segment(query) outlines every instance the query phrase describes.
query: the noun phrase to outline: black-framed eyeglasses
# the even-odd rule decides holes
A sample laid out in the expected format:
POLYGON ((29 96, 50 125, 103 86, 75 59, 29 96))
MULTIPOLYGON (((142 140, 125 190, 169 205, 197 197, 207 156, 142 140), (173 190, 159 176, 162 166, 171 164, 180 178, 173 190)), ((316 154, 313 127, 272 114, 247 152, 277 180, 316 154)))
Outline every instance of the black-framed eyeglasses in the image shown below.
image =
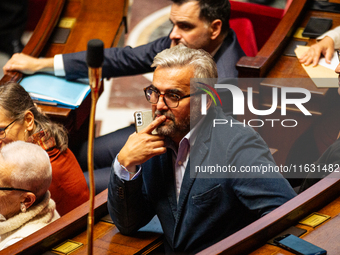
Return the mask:
POLYGON ((174 108, 178 107, 179 103, 180 100, 196 95, 204 93, 203 91, 198 91, 194 93, 188 95, 182 96, 180 96, 174 93, 167 92, 163 94, 161 94, 152 84, 144 89, 145 96, 148 102, 152 104, 157 104, 159 100, 159 99, 162 95, 165 104, 170 108, 174 108))
POLYGON ((16 118, 15 120, 14 120, 4 128, 0 128, 0 139, 4 139, 6 136, 6 134, 5 130, 17 120, 16 118))
POLYGON ((34 192, 24 189, 9 187, 0 187, 0 190, 7 190, 11 191, 15 190, 18 191, 29 192, 33 193, 34 192))

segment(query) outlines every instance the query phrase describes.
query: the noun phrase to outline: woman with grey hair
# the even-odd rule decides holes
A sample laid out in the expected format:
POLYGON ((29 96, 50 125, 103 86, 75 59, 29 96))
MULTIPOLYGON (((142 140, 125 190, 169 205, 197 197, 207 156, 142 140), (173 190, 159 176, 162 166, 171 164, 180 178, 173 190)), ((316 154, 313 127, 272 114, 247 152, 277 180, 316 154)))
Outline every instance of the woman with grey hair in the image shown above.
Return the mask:
POLYGON ((59 218, 55 203, 50 197, 49 187, 52 179, 52 172, 48 154, 40 146, 20 141, 16 141, 4 147, 0 152, 0 250, 5 248, 20 240, 59 218))

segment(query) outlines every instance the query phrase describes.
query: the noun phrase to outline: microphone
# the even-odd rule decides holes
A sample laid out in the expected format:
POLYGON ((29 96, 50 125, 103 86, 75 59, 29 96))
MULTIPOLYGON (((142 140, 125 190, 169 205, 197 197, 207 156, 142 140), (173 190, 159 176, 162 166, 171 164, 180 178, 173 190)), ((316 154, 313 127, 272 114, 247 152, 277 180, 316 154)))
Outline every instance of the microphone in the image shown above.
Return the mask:
POLYGON ((91 108, 89 120, 88 148, 88 161, 89 183, 90 189, 89 206, 89 210, 87 230, 88 250, 88 254, 91 255, 93 254, 93 239, 94 217, 95 186, 94 177, 93 149, 95 130, 95 113, 96 105, 98 98, 98 92, 100 88, 101 84, 102 72, 102 66, 104 57, 103 54, 104 45, 102 41, 98 39, 93 39, 88 42, 86 60, 88 67, 89 84, 91 88, 91 108))
POLYGON ((102 75, 102 66, 104 58, 104 54, 103 53, 104 49, 104 45, 102 41, 98 39, 93 39, 88 42, 87 49, 86 61, 88 66, 88 71, 89 81, 91 88, 91 90, 95 90, 97 92, 99 91, 102 75))

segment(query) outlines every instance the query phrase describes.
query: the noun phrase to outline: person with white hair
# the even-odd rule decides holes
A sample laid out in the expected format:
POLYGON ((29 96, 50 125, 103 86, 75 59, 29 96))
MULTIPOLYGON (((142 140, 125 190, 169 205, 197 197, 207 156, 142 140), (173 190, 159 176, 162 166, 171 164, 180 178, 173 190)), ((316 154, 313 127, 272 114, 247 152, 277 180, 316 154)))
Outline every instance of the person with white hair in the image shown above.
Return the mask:
POLYGON ((47 225, 60 217, 56 209, 56 204, 50 197, 50 193, 48 190, 52 180, 52 170, 48 154, 39 146, 34 144, 21 141, 15 141, 3 147, 0 152, 0 251, 47 225))

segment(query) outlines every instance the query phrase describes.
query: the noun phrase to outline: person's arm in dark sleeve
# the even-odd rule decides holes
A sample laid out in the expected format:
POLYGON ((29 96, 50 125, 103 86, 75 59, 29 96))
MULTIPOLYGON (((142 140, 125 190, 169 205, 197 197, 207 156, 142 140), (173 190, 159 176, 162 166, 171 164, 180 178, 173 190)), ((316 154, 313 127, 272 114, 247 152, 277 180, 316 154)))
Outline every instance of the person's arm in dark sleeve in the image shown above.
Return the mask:
POLYGON ((111 171, 110 179, 108 187, 108 209, 112 219, 122 234, 128 235, 132 234, 145 225, 152 219, 155 214, 154 210, 149 201, 143 183, 143 178, 148 178, 149 176, 143 176, 142 169, 137 170, 137 166, 142 164, 149 160, 155 156, 160 155, 166 152, 165 142, 163 136, 151 134, 153 130, 166 120, 165 115, 157 118, 141 131, 130 135, 127 141, 117 156, 112 166, 111 171))
POLYGON ((152 206, 148 206, 148 203, 143 194, 142 188, 143 184, 142 177, 140 176, 133 180, 127 181, 122 180, 115 174, 113 168, 112 170, 110 180, 108 187, 108 210, 111 217, 117 227, 122 234, 127 235, 131 235, 138 231, 142 227, 146 225, 152 218, 155 214, 150 208, 152 206))
MULTIPOLYGON (((104 49, 104 61, 102 71, 103 78, 105 78, 141 74, 153 71, 153 68, 150 67, 156 54, 165 49, 170 47, 171 41, 169 37, 163 37, 148 44, 133 48, 129 46, 122 48, 108 48, 104 49)), ((66 76, 66 79, 70 80, 88 77, 88 68, 86 62, 86 51, 73 53, 63 55, 63 59, 66 76)))

